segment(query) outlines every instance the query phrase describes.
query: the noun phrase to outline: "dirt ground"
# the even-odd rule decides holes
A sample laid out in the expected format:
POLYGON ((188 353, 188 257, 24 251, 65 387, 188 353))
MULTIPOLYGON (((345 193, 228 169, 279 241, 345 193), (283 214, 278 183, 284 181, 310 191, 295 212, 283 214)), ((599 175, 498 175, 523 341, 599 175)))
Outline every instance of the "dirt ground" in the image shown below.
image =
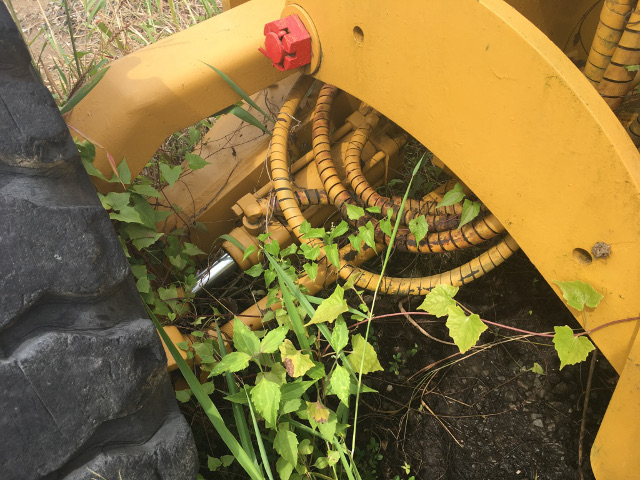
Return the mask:
MULTIPOLYGON (((379 456, 368 478, 405 479, 412 475, 417 479, 436 480, 534 479, 569 480, 578 478, 578 450, 585 389, 590 359, 580 364, 559 369, 559 362, 548 338, 518 339, 506 330, 490 329, 482 335, 480 348, 465 355, 428 367, 456 353, 458 348, 431 340, 420 333, 404 317, 376 323, 374 330, 384 368, 397 355, 407 358, 406 353, 417 346, 417 353, 401 363, 398 375, 388 370, 368 382, 381 393, 364 395, 367 408, 362 420, 366 430, 362 437, 363 445, 369 443, 367 458, 379 456), (530 370, 536 362, 545 373, 541 375, 530 370), (406 474, 405 466, 410 467, 410 474, 406 474)), ((457 297, 465 306, 486 319, 537 332, 552 331, 554 325, 579 325, 524 255, 520 253, 492 273, 461 289, 457 297)), ((583 472, 585 479, 593 478, 589 464, 590 448, 614 388, 618 376, 601 354, 595 366, 585 431, 583 472)), ((425 329, 436 338, 448 340, 443 323, 422 323, 425 329)), ((398 299, 384 298, 380 310, 398 311, 398 299)), ((422 298, 417 298, 404 306, 408 311, 415 310, 422 298)))

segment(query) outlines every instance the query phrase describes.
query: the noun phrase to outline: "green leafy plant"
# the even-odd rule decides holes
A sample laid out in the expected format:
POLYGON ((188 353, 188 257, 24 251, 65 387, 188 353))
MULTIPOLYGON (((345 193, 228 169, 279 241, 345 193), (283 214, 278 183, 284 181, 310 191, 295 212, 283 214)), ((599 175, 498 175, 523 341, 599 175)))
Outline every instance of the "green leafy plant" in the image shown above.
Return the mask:
MULTIPOLYGON (((459 288, 446 285, 438 285, 428 294, 418 309, 425 311, 439 318, 446 317, 446 325, 454 342, 462 354, 476 345, 481 335, 487 328, 486 323, 492 323, 482 319, 476 314, 470 313, 468 316, 454 298, 459 288)), ((585 360, 590 352, 595 348, 590 340, 583 336, 574 334, 573 330, 568 326, 556 326, 553 341, 556 350, 561 362, 560 369, 567 365, 579 363, 585 360)), ((582 282, 556 282, 560 286, 567 301, 573 307, 583 311, 585 305, 595 308, 603 297, 589 285, 582 282)), ((531 370, 537 373, 542 373, 542 369, 536 364, 531 370)))
POLYGON ((473 201, 467 198, 462 186, 458 181, 453 188, 446 193, 438 205, 438 207, 452 206, 463 201, 462 211, 458 228, 461 228, 465 225, 473 220, 479 215, 481 208, 481 203, 477 201, 473 201))
MULTIPOLYGON (((162 196, 149 178, 141 177, 133 181, 126 160, 122 160, 112 176, 108 178, 92 165, 96 148, 87 140, 76 142, 83 163, 89 174, 107 182, 123 184, 123 192, 98 193, 98 197, 114 222, 126 255, 129 259, 138 290, 146 303, 152 307, 154 313, 172 320, 184 314, 190 307, 190 292, 196 281, 195 257, 205 253, 187 240, 186 232, 181 228, 166 234, 159 231, 156 225, 165 220, 173 212, 169 210, 156 208, 156 201, 162 196)), ((168 183, 175 181, 172 175, 179 176, 182 171, 182 166, 170 167, 174 173, 163 175, 162 179, 168 183)), ((164 164, 160 164, 160 171, 165 171, 164 164)))
POLYGON ((361 477, 362 480, 378 480, 378 469, 379 463, 383 460, 384 456, 382 455, 380 445, 376 438, 372 436, 364 448, 356 447, 354 456, 355 462, 359 465, 361 477))
POLYGON ((418 348, 417 344, 414 344, 414 347, 410 349, 405 352, 399 352, 393 355, 392 359, 389 363, 389 371, 395 374, 395 375, 399 375, 399 371, 404 367, 409 359, 416 355, 418 348))

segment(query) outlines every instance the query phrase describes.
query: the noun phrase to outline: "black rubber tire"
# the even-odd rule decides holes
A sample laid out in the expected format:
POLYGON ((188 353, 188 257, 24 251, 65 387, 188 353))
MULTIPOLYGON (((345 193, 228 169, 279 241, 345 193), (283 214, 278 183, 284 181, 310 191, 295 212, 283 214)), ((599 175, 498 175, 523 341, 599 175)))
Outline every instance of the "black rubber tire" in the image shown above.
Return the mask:
POLYGON ((0 0, 0 479, 4 480, 46 479, 167 480, 195 479, 198 467, 197 454, 189 427, 178 408, 166 370, 166 359, 158 336, 137 293, 127 262, 106 212, 102 208, 55 103, 31 67, 29 53, 4 4, 0 0))

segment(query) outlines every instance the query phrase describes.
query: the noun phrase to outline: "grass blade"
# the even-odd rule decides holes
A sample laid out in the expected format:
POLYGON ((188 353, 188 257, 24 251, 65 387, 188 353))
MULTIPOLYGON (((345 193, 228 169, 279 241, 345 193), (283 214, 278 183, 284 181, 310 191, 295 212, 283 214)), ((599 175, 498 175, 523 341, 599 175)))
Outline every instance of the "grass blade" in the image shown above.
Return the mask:
POLYGON ((266 134, 270 135, 270 131, 254 116, 249 112, 245 110, 238 106, 233 105, 228 112, 236 116, 245 122, 250 124, 262 130, 266 134))
MULTIPOLYGON (((425 155, 423 155, 417 163, 413 171, 399 209, 390 240, 388 244, 392 245, 395 240, 400 225, 400 221, 411 187, 413 181, 421 165, 425 155)), ((358 376, 353 426, 352 444, 351 455, 355 450, 357 425, 359 405, 359 400, 362 383, 362 369, 364 364, 365 350, 363 349, 358 376)), ((368 318, 372 319, 377 296, 390 256, 392 249, 387 248, 381 271, 379 277, 374 294, 368 318)), ((364 339, 368 341, 368 337, 370 329, 371 321, 368 321, 364 339)))
POLYGON ((307 352, 311 352, 311 346, 305 328, 297 310, 294 305, 292 295, 288 288, 283 283, 281 279, 283 277, 279 277, 279 282, 282 295, 286 308, 288 314, 295 334, 301 347, 307 352))
POLYGON ((221 76, 226 83, 245 101, 252 107, 258 111, 270 121, 271 123, 275 123, 271 116, 264 112, 238 85, 224 73, 218 69, 204 62, 207 66, 212 69, 220 76, 221 76))
POLYGON ((89 92, 94 88, 103 77, 106 73, 109 68, 108 66, 100 71, 95 75, 84 85, 78 90, 76 94, 71 97, 60 110, 61 114, 65 114, 74 108, 80 101, 84 99, 89 92))
POLYGON ((265 480, 265 478, 226 426, 224 420, 215 406, 209 397, 203 390, 198 380, 178 351, 177 347, 173 343, 168 335, 149 307, 144 303, 149 315, 160 335, 176 362, 181 372, 195 396, 218 433, 238 462, 247 473, 252 480, 265 480))
MULTIPOLYGON (((243 449, 245 450, 253 462, 257 465, 257 461, 254 449, 251 441, 251 437, 245 413, 241 405, 231 401, 235 422, 243 449)), ((230 394, 235 394, 239 392, 232 373, 230 372, 225 372, 225 376, 230 394)), ((222 338, 222 335, 217 320, 215 323, 217 334, 218 344, 220 349, 220 353, 223 358, 226 354, 226 347, 222 338)))
MULTIPOLYGON (((261 456, 266 472, 270 480, 274 480, 273 476, 267 456, 266 450, 263 443, 261 433, 257 422, 249 395, 245 387, 245 393, 250 411, 253 423, 255 433, 261 456)), ((240 405, 237 406, 241 407, 240 405)))

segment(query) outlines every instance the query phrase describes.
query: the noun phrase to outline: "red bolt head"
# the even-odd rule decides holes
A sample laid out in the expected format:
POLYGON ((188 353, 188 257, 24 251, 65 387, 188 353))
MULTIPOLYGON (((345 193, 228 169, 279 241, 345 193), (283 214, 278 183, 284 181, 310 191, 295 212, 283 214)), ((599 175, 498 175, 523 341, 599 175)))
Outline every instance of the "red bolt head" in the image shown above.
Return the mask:
POLYGON ((282 64, 284 59, 285 53, 283 45, 280 38, 277 33, 270 32, 266 34, 265 41, 265 50, 260 50, 275 64, 282 64))
POLYGON ((273 66, 282 71, 294 69, 311 63, 311 38, 303 24, 297 15, 292 15, 266 24, 264 29, 265 37, 265 47, 258 50, 272 61, 273 66))

